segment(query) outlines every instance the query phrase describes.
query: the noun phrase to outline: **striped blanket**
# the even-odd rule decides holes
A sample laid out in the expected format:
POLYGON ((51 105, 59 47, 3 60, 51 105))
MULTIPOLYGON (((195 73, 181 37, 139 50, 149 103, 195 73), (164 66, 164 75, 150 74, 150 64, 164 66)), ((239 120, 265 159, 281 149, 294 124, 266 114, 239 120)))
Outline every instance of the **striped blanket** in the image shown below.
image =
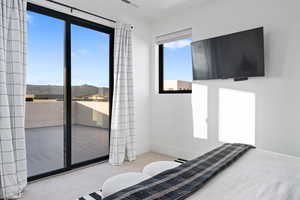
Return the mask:
POLYGON ((81 197, 77 200, 102 200, 103 199, 102 196, 101 191, 96 192, 90 193, 90 194, 83 197, 81 197))
POLYGON ((106 200, 153 200, 157 199, 162 200, 179 200, 186 199, 197 191, 208 181, 227 167, 233 163, 245 153, 254 147, 249 145, 241 144, 225 144, 197 158, 184 163, 178 167, 165 171, 157 175, 138 184, 122 190, 103 199, 106 200))

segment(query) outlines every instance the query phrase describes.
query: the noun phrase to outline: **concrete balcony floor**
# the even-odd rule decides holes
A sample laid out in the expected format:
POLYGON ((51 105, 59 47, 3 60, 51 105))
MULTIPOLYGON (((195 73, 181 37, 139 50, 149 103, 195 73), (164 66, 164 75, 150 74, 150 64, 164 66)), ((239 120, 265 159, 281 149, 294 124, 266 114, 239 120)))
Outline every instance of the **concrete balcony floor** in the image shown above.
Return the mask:
MULTIPOLYGON (((26 142, 28 165, 28 173, 29 177, 35 175, 63 168, 64 166, 64 135, 63 126, 52 126, 54 127, 32 128, 26 129, 26 142)), ((109 143, 109 134, 108 129, 78 125, 72 125, 72 164, 77 163, 108 155, 109 143)))

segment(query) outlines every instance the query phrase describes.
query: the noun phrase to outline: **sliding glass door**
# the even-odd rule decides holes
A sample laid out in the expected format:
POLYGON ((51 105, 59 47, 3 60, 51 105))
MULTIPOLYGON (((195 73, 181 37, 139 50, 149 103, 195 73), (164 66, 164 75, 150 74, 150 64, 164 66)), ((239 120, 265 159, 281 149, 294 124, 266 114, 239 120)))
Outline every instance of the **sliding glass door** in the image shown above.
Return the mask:
POLYGON ((76 25, 71 25, 71 55, 72 53, 71 60, 72 68, 71 72, 72 92, 72 163, 78 163, 97 158, 100 156, 108 155, 110 115, 109 112, 109 99, 110 95, 109 88, 109 57, 110 51, 109 47, 110 39, 110 35, 106 33, 101 33, 91 29, 76 25))
POLYGON ((28 59, 26 105, 26 115, 25 119, 29 180, 33 180, 75 168, 87 164, 101 161, 108 158, 110 125, 112 78, 113 29, 38 6, 29 3, 28 10, 28 59))
POLYGON ((64 27, 64 21, 59 19, 28 11, 28 16, 29 20, 28 27, 28 57, 27 78, 26 105, 25 126, 28 166, 28 175, 33 176, 55 170, 60 169, 64 167, 64 104, 64 27))

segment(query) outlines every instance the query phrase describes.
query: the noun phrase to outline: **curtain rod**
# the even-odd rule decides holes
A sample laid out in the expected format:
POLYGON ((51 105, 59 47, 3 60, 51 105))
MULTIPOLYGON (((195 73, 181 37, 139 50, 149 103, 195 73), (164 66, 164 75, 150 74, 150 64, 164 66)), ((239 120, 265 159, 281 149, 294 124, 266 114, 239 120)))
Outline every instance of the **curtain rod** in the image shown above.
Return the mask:
POLYGON ((70 9, 71 9, 71 13, 73 10, 81 11, 80 12, 88 14, 93 16, 96 17, 106 20, 111 22, 116 23, 116 20, 110 19, 96 14, 80 9, 77 8, 63 3, 51 0, 45 0, 48 2, 62 6, 66 7, 70 9))
MULTIPOLYGON (((66 7, 70 9, 71 9, 71 13, 73 10, 76 10, 83 13, 89 14, 89 15, 103 19, 107 21, 109 21, 113 23, 115 23, 118 21, 111 19, 107 18, 93 13, 80 9, 66 4, 52 0, 45 0, 45 1, 55 4, 66 7)), ((131 29, 133 29, 133 26, 131 26, 131 29)))
POLYGON ((48 2, 62 6, 66 7, 70 9, 71 9, 71 13, 73 10, 81 11, 80 12, 88 14, 93 16, 96 17, 106 20, 111 22, 116 23, 116 20, 114 20, 98 15, 84 10, 80 9, 77 8, 63 3, 51 0, 45 0, 48 2))
MULTIPOLYGON (((104 17, 90 12, 77 8, 63 3, 51 0, 45 0, 45 1, 55 4, 66 7, 70 9, 71 9, 71 14, 73 10, 76 10, 80 12, 88 14, 92 16, 96 17, 109 21, 113 23, 115 23, 118 21, 104 17)), ((130 27, 133 29, 133 26, 130 27)))

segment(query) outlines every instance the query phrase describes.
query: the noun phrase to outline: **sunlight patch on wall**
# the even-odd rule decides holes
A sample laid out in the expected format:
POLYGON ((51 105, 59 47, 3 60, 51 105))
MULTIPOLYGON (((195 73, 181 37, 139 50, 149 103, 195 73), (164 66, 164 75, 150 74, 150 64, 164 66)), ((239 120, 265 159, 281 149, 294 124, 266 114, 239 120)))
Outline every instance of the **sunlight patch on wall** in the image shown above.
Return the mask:
POLYGON ((208 138, 207 132, 207 128, 208 108, 208 87, 204 85, 197 84, 193 84, 192 87, 192 98, 193 118, 193 133, 195 138, 206 139, 208 138))
POLYGON ((236 143, 255 144, 255 94, 251 92, 247 92, 235 90, 221 88, 219 91, 219 139, 221 142, 236 143))

